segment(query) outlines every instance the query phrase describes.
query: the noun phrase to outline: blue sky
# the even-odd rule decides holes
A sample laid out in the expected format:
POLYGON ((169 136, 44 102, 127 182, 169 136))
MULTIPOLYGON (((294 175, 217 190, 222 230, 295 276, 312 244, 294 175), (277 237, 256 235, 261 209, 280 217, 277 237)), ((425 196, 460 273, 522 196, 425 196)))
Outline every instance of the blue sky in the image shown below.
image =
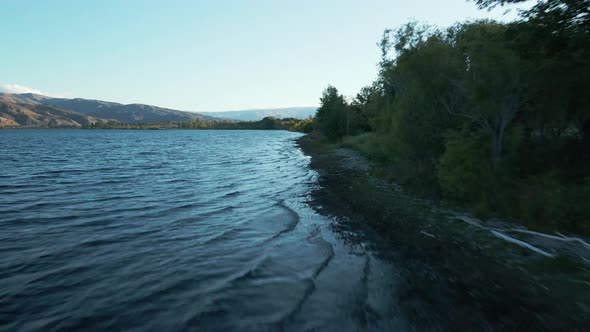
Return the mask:
POLYGON ((513 19, 516 15, 515 11, 504 16, 505 9, 498 9, 491 12, 478 10, 473 3, 462 0, 250 0, 224 0, 208 1, 170 0, 164 1, 134 0, 66 1, 0 0, 1 9, 2 52, 0 56, 0 89, 14 92, 37 91, 56 96, 91 98, 127 103, 142 103, 193 111, 216 111, 242 109, 317 105, 322 90, 329 84, 335 85, 343 94, 352 96, 363 86, 374 80, 380 52, 376 44, 385 28, 395 28, 412 19, 438 25, 447 26, 458 20, 478 18, 513 19))

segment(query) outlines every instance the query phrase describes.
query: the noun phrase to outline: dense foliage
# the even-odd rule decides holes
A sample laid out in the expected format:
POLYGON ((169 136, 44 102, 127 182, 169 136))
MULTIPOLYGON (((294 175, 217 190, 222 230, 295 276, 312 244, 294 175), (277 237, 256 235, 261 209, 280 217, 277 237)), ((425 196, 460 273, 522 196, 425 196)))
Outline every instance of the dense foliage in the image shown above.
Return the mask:
POLYGON ((183 122, 171 122, 155 123, 151 122, 147 123, 140 122, 132 123, 126 123, 114 121, 92 123, 84 128, 92 129, 151 129, 155 130, 160 129, 224 129, 247 130, 285 130, 302 132, 307 133, 312 131, 314 119, 304 119, 288 118, 280 119, 272 117, 266 117, 259 121, 214 121, 198 120, 183 122))
MULTIPOLYGON (((590 232, 590 92, 590 0, 544 0, 523 12, 519 21, 507 24, 486 20, 458 23, 446 29, 410 23, 395 31, 386 30, 380 43, 382 53, 378 79, 362 90, 350 103, 331 85, 324 91, 317 114, 317 128, 329 138, 357 148, 382 164, 395 181, 405 184, 409 188, 457 202, 486 215, 514 216, 536 226, 590 232)), ((519 0, 476 0, 482 8, 513 3, 519 0)))

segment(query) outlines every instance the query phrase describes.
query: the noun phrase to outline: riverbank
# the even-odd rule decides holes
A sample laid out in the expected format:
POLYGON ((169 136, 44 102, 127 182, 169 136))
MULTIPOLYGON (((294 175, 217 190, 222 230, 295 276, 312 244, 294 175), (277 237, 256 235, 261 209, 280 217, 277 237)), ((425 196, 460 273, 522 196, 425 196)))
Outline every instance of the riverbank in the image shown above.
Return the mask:
POLYGON ((305 135, 298 140, 299 146, 311 158, 311 167, 320 173, 320 186, 313 193, 313 204, 318 211, 338 218, 354 232, 355 228, 367 228, 379 235, 376 246, 400 266, 409 281, 401 294, 391 294, 398 298, 399 305, 417 320, 424 319, 412 304, 417 301, 429 304, 429 315, 450 330, 584 330, 590 322, 590 274, 584 262, 585 251, 572 248, 570 241, 543 238, 546 241, 562 244, 541 244, 538 235, 523 233, 518 236, 501 229, 502 225, 486 225, 465 214, 458 213, 440 205, 405 194, 401 188, 374 175, 371 163, 354 151, 325 143, 319 135, 305 135), (506 239, 517 239, 519 243, 506 239))

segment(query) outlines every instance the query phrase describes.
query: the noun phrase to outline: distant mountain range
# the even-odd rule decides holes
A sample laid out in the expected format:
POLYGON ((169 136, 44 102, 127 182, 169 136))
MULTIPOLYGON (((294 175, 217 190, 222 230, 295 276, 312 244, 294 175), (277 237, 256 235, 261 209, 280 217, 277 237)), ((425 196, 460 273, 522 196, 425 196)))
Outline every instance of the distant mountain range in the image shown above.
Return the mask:
POLYGON ((95 123, 113 121, 124 123, 133 123, 142 122, 147 123, 180 122, 200 120, 205 121, 223 121, 227 119, 217 117, 141 104, 130 104, 126 105, 112 102, 77 98, 71 99, 49 97, 32 93, 20 94, 0 93, 0 128, 5 127, 81 127, 95 123))
POLYGON ((317 107, 294 107, 290 108, 264 109, 230 111, 214 112, 201 112, 201 114, 235 120, 244 121, 257 121, 269 116, 277 118, 290 118, 305 119, 311 116, 315 116, 317 107))
POLYGON ((154 123, 200 121, 226 121, 230 120, 243 121, 257 121, 267 117, 304 119, 315 115, 316 107, 300 107, 273 109, 194 113, 141 104, 122 104, 113 102, 75 98, 71 99, 50 97, 31 93, 20 94, 0 93, 0 128, 15 127, 81 127, 111 121, 123 123, 154 123))

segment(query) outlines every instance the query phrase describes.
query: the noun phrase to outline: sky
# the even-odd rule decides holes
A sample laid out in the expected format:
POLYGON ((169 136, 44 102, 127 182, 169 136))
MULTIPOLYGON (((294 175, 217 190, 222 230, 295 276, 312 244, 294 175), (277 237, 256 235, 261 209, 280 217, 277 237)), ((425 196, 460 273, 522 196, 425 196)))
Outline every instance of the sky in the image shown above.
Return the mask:
POLYGON ((67 0, 40 1, 28 0, 0 0, 2 42, 0 48, 0 91, 17 93, 34 92, 58 97, 98 99, 123 103, 140 103, 191 111, 212 111, 318 105, 322 90, 330 83, 346 96, 353 96, 376 78, 380 51, 377 44, 384 29, 398 27, 412 19, 445 27, 466 19, 489 18, 507 21, 518 16, 514 10, 506 14, 506 7, 491 11, 479 10, 474 3, 463 0, 226 0, 97 0, 93 1, 67 0))

